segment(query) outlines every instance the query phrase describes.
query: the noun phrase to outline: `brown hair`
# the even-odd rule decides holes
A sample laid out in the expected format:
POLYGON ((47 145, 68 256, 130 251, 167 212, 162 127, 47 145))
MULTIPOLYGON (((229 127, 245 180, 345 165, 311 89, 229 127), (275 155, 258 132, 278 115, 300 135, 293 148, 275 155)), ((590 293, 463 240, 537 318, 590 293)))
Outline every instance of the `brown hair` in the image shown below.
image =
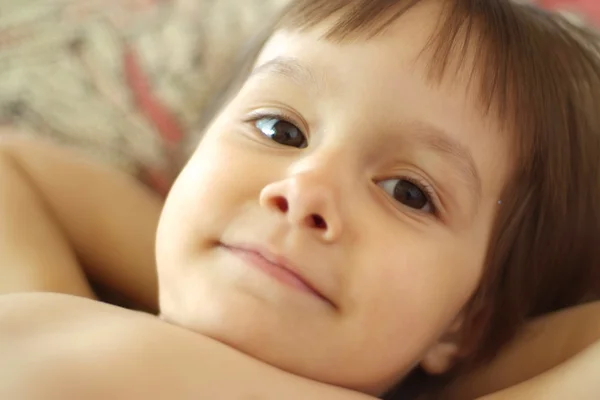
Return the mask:
MULTIPOLYGON (((600 40, 592 31, 572 25, 562 18, 534 7, 507 0, 439 0, 443 6, 439 26, 421 55, 429 57, 430 79, 439 82, 454 71, 452 67, 468 68, 485 112, 493 113, 514 136, 517 166, 504 191, 489 245, 484 275, 479 288, 467 306, 463 338, 466 354, 456 371, 465 371, 491 359, 518 331, 529 318, 600 297, 600 191, 600 40), (473 63, 465 62, 467 51, 479 54, 473 63)), ((385 33, 386 28, 423 0, 298 0, 292 2, 277 26, 282 29, 311 29, 326 20, 332 19, 333 25, 325 38, 334 41, 368 39, 385 33)), ((388 394, 387 399, 395 399, 399 392, 388 394)))

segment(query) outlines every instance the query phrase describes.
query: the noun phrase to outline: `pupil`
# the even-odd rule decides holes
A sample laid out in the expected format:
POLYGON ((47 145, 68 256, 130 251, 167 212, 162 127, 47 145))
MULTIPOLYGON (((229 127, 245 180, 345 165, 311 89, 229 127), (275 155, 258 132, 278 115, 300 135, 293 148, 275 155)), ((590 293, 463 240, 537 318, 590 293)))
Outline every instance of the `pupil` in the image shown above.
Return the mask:
POLYGON ((303 145, 304 139, 303 135, 299 131, 293 124, 283 121, 279 121, 274 125, 273 129, 274 133, 272 137, 274 140, 282 144, 295 147, 299 147, 303 145))
POLYGON ((398 183, 395 189, 394 197, 400 202, 412 208, 418 209, 422 209, 427 206, 428 200, 426 196, 421 189, 409 181, 403 180, 398 183))
POLYGON ((269 137, 276 142, 283 145, 292 147, 303 148, 307 146, 307 142, 303 133, 293 124, 289 122, 277 119, 269 119, 267 120, 262 120, 257 122, 257 126, 269 137))

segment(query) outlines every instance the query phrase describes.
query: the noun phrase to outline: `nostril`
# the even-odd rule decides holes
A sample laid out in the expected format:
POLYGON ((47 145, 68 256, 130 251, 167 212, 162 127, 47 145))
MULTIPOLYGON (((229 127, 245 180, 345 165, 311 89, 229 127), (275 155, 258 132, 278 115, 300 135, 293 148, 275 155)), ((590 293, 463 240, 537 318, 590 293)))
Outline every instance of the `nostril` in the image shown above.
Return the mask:
POLYGON ((278 209, 282 212, 286 213, 288 211, 289 207, 288 201, 283 197, 279 196, 280 197, 276 197, 273 201, 273 203, 277 209, 278 209))
POLYGON ((314 227, 320 229, 327 229, 327 224, 325 220, 319 215, 315 214, 311 215, 311 216, 313 224, 314 227))

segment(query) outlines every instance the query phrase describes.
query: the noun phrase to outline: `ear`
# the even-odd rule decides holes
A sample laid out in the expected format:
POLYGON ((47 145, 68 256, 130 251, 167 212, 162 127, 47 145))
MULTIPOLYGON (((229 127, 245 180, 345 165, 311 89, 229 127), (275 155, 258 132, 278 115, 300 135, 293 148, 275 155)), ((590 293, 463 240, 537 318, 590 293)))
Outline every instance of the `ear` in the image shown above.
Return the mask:
POLYGON ((423 370, 430 375, 440 375, 449 371, 457 361, 461 354, 461 334, 464 318, 461 314, 451 325, 448 329, 433 346, 431 346, 425 354, 420 363, 423 370))

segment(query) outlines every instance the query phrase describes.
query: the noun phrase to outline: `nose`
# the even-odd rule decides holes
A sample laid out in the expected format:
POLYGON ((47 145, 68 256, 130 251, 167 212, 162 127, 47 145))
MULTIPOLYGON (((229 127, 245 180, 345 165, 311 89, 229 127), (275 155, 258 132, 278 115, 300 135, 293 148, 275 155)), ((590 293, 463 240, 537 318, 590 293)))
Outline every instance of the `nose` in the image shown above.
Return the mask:
POLYGON ((318 174, 310 171, 304 171, 282 180, 270 184, 264 187, 260 195, 260 205, 285 216, 292 225, 308 230, 322 240, 328 242, 335 242, 342 233, 343 227, 336 191, 332 184, 318 174))

